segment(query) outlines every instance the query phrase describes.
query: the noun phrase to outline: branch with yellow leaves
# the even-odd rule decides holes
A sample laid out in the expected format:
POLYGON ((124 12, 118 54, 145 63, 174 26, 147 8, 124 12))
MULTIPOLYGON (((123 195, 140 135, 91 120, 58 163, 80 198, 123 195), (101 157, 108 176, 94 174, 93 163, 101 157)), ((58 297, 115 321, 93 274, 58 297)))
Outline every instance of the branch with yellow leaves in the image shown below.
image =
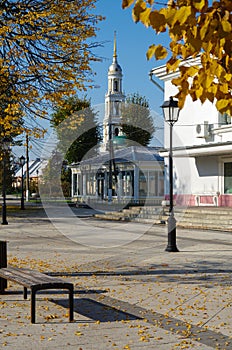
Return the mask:
POLYGON ((194 101, 198 99, 203 103, 207 100, 216 104, 216 108, 222 113, 227 113, 232 116, 232 8, 232 4, 231 0, 218 0, 213 2, 206 0, 172 0, 168 1, 167 5, 162 6, 153 0, 122 0, 122 7, 126 8, 133 5, 132 13, 134 21, 143 23, 147 27, 151 27, 157 34, 168 32, 170 38, 169 49, 160 44, 152 44, 147 51, 147 59, 154 57, 158 60, 167 58, 167 73, 179 70, 180 75, 178 79, 172 80, 172 83, 178 87, 179 92, 176 96, 179 101, 179 107, 183 108, 187 96, 190 95, 194 101), (200 65, 190 66, 184 62, 191 58, 195 58, 200 56, 200 65))

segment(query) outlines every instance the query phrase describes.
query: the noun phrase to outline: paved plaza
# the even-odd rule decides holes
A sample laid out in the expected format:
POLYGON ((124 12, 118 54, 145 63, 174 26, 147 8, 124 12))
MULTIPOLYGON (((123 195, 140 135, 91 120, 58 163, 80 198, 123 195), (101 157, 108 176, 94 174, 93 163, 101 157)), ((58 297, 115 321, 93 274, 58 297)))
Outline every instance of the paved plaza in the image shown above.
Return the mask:
POLYGON ((0 331, 0 344, 2 348, 22 350, 60 349, 90 350, 157 349, 163 350, 180 349, 232 349, 232 233, 216 231, 205 231, 178 229, 177 236, 178 253, 165 253, 167 242, 167 228, 163 226, 154 226, 135 223, 101 221, 90 217, 90 211, 81 208, 71 213, 60 208, 47 208, 46 213, 41 209, 29 208, 24 211, 8 212, 9 225, 0 227, 0 240, 8 240, 8 264, 20 267, 28 267, 58 276, 74 283, 75 290, 74 305, 74 323, 68 323, 68 298, 64 291, 43 291, 37 295, 36 325, 30 323, 30 292, 28 300, 24 300, 22 286, 8 282, 8 293, 1 296, 0 331))

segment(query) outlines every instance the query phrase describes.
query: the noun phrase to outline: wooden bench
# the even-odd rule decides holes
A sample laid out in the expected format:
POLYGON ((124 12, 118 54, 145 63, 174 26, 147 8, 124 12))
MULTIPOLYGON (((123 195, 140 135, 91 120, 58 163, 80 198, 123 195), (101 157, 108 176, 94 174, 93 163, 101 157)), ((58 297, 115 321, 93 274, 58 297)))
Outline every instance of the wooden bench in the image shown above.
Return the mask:
MULTIPOLYGON (((69 296, 69 321, 72 322, 73 320, 73 284, 65 281, 56 277, 50 276, 40 272, 28 269, 19 268, 13 267, 2 267, 0 270, 0 279, 2 279, 1 284, 6 286, 5 281, 8 280, 18 283, 24 287, 24 299, 27 299, 27 289, 29 288, 31 291, 31 322, 35 324, 36 299, 36 292, 42 290, 60 289, 64 289, 68 290, 69 296)), ((3 288, 0 293, 4 293, 3 288)))

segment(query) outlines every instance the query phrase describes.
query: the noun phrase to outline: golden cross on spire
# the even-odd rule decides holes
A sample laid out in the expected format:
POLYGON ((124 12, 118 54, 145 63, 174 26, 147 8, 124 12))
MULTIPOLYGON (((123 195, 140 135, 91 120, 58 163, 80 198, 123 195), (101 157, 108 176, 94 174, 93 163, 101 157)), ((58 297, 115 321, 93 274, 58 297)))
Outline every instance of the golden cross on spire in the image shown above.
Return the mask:
POLYGON ((117 53, 116 38, 116 31, 114 31, 114 52, 113 57, 116 58, 117 58, 117 53))

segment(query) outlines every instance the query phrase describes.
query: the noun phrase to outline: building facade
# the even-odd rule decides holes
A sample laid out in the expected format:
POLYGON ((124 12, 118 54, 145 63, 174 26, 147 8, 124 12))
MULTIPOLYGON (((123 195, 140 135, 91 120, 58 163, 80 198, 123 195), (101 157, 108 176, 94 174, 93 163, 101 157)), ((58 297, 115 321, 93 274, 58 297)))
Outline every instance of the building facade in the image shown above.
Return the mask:
POLYGON ((143 147, 137 144, 128 146, 122 131, 121 122, 121 112, 122 106, 125 102, 125 97, 122 87, 122 69, 118 63, 117 57, 116 38, 114 38, 113 60, 108 70, 108 90, 105 96, 105 113, 103 123, 103 139, 98 156, 83 160, 77 164, 72 164, 70 167, 72 174, 72 198, 85 202, 100 201, 131 203, 161 203, 164 193, 164 161, 155 148, 143 147))
MULTIPOLYGON (((232 206, 232 130, 231 117, 225 114, 221 115, 217 110, 214 104, 206 102, 202 105, 200 101, 193 102, 191 98, 187 98, 184 108, 181 110, 178 122, 174 126, 173 144, 174 168, 174 190, 177 204, 195 206, 232 206)), ((165 65, 151 70, 153 74, 164 82, 165 100, 168 100, 170 96, 174 96, 177 92, 176 87, 170 82, 173 78, 178 76, 178 72, 167 74, 165 65)), ((169 125, 165 123, 165 136, 164 146, 166 151, 160 153, 165 157, 165 163, 168 164, 169 134, 169 125)), ((196 64, 196 60, 189 60, 187 64, 196 64)))
MULTIPOLYGON (((34 194, 34 196, 39 196, 39 180, 42 176, 43 170, 46 166, 48 161, 37 158, 35 160, 29 161, 29 167, 28 165, 29 174, 28 172, 29 188, 29 193, 30 195, 34 194)), ((17 165, 18 167, 13 179, 12 186, 16 192, 21 192, 22 180, 22 171, 23 170, 23 177, 25 186, 26 188, 27 171, 27 167, 25 162, 22 170, 22 168, 18 163, 17 165)))

